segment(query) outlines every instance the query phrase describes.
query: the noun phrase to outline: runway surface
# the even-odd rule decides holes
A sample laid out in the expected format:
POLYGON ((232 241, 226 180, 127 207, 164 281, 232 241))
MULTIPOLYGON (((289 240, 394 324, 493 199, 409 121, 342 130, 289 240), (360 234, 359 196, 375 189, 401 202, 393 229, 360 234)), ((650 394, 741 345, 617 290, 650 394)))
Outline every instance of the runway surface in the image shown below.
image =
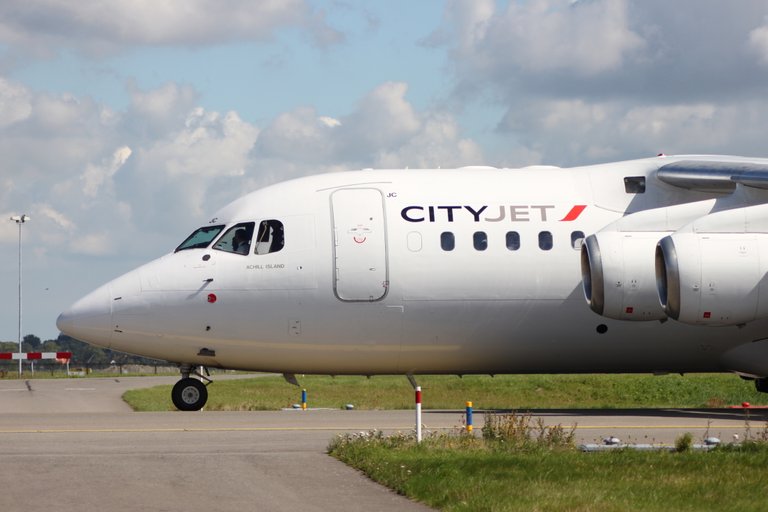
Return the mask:
MULTIPOLYGON (((10 511, 91 510, 101 506, 113 512, 143 510, 173 511, 282 510, 290 511, 429 510, 377 485, 324 453, 329 441, 339 433, 372 430, 409 431, 414 428, 414 411, 356 411, 326 410, 258 412, 134 413, 119 398, 126 389, 173 383, 177 377, 119 378, 109 379, 0 381, 0 479, 4 488, 0 495, 0 509, 10 511)), ((710 434, 729 442, 735 433, 744 438, 747 425, 754 433, 764 428, 768 414, 763 410, 750 410, 748 424, 742 410, 638 410, 588 411, 533 411, 548 424, 575 426, 578 442, 598 442, 606 436, 616 436, 625 441, 671 443, 684 432, 691 432, 697 441, 710 434)), ((426 432, 460 428, 463 411, 424 411, 423 422, 426 432)), ((478 430, 482 422, 482 414, 475 415, 478 430)))

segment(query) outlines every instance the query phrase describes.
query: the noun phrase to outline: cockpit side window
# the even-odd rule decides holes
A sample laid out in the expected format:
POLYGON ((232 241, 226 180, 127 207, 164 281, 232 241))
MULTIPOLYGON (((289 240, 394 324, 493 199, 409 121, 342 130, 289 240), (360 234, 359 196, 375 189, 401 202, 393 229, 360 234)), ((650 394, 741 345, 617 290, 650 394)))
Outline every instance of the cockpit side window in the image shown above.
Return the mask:
POLYGON ((200 228, 195 231, 176 248, 174 252, 189 249, 206 248, 221 231, 225 227, 222 225, 217 225, 215 226, 205 226, 200 228))
POLYGON ((248 255, 250 250, 255 224, 254 222, 245 222, 237 224, 226 231, 213 246, 213 249, 238 254, 248 255))
POLYGON ((260 255, 272 253, 280 251, 284 245, 284 227, 282 221, 271 219, 273 220, 264 220, 259 223, 257 235, 254 241, 255 249, 255 253, 260 255))

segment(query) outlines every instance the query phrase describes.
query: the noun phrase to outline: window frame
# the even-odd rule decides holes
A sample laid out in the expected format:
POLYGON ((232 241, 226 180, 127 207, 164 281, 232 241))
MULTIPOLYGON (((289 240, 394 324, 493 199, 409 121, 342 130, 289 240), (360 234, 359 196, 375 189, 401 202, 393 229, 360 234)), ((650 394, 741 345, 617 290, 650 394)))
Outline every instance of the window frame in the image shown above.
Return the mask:
POLYGON ((515 231, 508 231, 505 235, 505 242, 506 248, 510 251, 517 251, 521 249, 521 237, 519 232, 515 231), (510 244, 510 238, 514 243, 510 244))
POLYGON ((218 238, 226 226, 225 224, 215 224, 217 225, 202 226, 191 233, 182 243, 178 245, 174 251, 174 253, 186 250, 195 249, 206 249, 218 238), (191 242, 197 233, 206 231, 207 230, 217 230, 207 242, 200 242, 187 246, 188 243, 191 242))
POLYGON ((252 221, 248 221, 238 223, 225 230, 223 234, 216 240, 211 249, 232 254, 245 255, 250 254, 253 241, 253 234, 256 222, 252 221), (235 249, 233 244, 239 230, 244 230, 246 230, 247 242, 247 246, 245 252, 235 249), (232 248, 228 248, 223 244, 229 244, 232 248))
POLYGON ((475 231, 473 234, 473 246, 476 251, 481 252, 486 251, 489 245, 488 234, 484 231, 475 231))
POLYGON ((440 246, 443 251, 448 252, 455 250, 456 242, 455 244, 456 238, 454 233, 450 231, 445 231, 440 233, 440 246))
POLYGON ((540 250, 545 251, 551 251, 554 247, 554 238, 552 232, 547 230, 543 230, 538 233, 538 246, 540 250))
POLYGON ((571 247, 575 250, 580 250, 583 244, 586 237, 585 233, 580 230, 575 230, 570 233, 571 247))
POLYGON ((261 256, 280 252, 285 246, 285 224, 277 219, 272 218, 268 219, 264 219, 258 222, 258 229, 255 236, 252 240, 254 254, 261 256), (269 237, 260 241, 259 239, 263 236, 262 233, 269 237), (260 250, 266 247, 266 251, 260 250), (261 231, 264 226, 268 227, 261 231))

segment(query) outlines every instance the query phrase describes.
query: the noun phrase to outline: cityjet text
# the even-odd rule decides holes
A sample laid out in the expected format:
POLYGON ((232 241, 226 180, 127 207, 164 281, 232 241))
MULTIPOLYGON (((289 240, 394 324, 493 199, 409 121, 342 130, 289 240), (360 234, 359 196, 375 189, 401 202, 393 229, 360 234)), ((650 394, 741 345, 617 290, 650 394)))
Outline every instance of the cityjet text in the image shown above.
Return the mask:
MULTIPOLYGON (((476 206, 466 206, 440 205, 438 206, 407 206, 400 211, 403 219, 409 222, 453 222, 460 217, 471 218, 473 222, 517 222, 540 221, 545 222, 551 219, 555 205, 540 205, 476 206)), ((579 217, 587 205, 574 205, 566 215, 559 221, 572 221, 579 217)))

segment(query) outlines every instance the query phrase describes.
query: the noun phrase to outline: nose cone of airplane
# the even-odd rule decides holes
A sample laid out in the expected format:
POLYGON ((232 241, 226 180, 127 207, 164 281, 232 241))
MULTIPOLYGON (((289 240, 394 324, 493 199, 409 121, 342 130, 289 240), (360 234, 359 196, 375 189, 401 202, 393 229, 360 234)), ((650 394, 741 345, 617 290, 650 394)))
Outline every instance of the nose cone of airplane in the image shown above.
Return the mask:
POLYGON ((112 299, 109 289, 109 285, 105 285, 85 296, 59 315, 56 323, 59 330, 63 333, 73 338, 93 344, 108 347, 110 342, 113 328, 112 323, 112 299))

